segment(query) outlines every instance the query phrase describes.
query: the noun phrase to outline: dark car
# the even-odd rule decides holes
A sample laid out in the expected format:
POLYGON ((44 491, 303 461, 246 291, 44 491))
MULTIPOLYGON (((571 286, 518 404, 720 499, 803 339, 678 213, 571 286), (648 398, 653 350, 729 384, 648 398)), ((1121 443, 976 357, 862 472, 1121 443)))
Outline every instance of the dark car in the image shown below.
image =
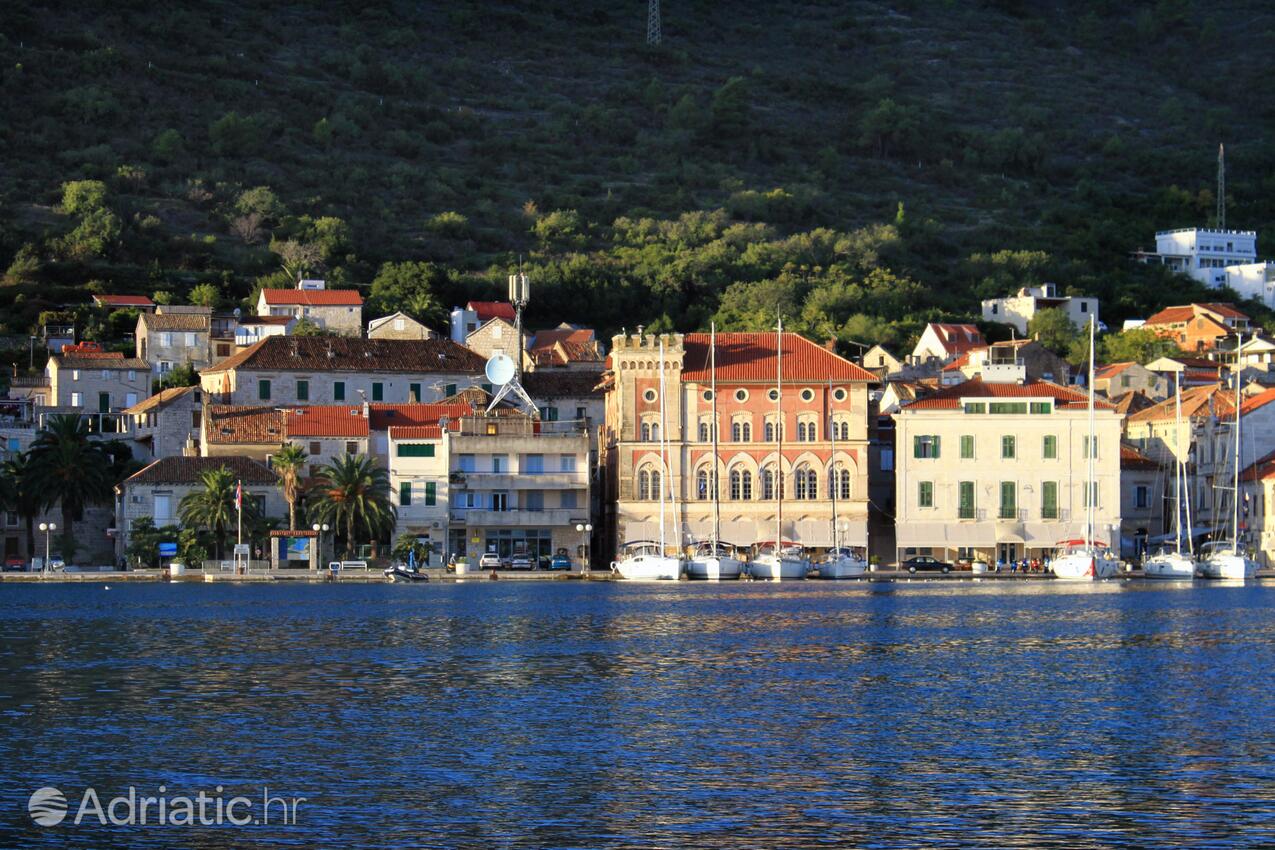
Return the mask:
POLYGON ((3 570, 7 572, 21 572, 26 570, 27 566, 25 561, 22 557, 11 556, 4 559, 3 570))
POLYGON ((929 556, 916 556, 901 562, 900 568, 905 569, 910 573, 915 573, 919 571, 938 571, 945 574, 950 572, 953 568, 952 564, 938 560, 929 556))

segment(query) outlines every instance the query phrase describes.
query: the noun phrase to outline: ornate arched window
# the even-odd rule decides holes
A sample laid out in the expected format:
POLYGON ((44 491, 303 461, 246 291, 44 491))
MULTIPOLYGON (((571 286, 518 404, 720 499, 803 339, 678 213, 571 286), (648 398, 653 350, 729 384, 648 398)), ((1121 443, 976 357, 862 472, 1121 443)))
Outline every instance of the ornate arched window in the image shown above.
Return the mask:
POLYGON ((776 475, 776 471, 774 467, 768 467, 761 473, 762 487, 762 498, 767 500, 777 498, 776 491, 776 481, 778 478, 779 494, 778 498, 784 496, 782 475, 776 475))
POLYGON ((651 441, 651 423, 647 422, 643 422, 640 429, 641 437, 641 441, 646 442, 651 441))
POLYGON ((696 498, 703 500, 710 498, 709 487, 709 474, 707 469, 699 469, 696 475, 696 498))
POLYGON ((650 470, 643 468, 638 472, 637 481, 637 489, 636 498, 643 501, 651 499, 650 470))
POLYGON ((752 500, 752 476, 749 470, 737 467, 729 472, 730 500, 752 500))
POLYGON ((699 424, 699 442, 708 442, 711 440, 710 425, 707 420, 701 420, 699 424))
POLYGON ((829 480, 829 488, 832 493, 835 487, 835 494, 838 499, 850 499, 852 492, 852 481, 850 469, 839 469, 830 471, 829 480))

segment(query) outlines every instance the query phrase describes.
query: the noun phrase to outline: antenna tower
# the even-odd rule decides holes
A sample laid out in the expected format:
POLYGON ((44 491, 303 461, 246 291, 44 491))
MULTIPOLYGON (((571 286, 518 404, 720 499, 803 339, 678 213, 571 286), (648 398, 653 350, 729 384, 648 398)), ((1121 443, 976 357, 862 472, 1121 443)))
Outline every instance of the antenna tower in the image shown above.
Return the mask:
POLYGON ((1218 229, 1226 230, 1226 200, 1224 144, 1219 143, 1217 181, 1217 209, 1216 216, 1218 229))
POLYGON ((660 45, 662 40, 660 10, 659 0, 648 0, 647 42, 648 46, 656 46, 660 45))

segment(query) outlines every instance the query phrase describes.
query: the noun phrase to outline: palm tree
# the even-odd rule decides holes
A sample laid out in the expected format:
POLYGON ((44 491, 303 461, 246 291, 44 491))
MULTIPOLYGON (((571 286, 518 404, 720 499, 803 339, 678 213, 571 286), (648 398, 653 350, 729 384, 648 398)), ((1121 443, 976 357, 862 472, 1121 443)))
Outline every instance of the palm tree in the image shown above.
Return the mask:
POLYGON ((112 495, 111 461, 100 442, 91 440, 88 420, 73 414, 62 414, 49 417, 33 442, 28 454, 30 485, 42 498, 45 504, 60 503, 63 533, 62 554, 69 562, 76 547, 72 523, 82 518, 85 505, 108 501, 112 495))
POLYGON ((12 459, 4 462, 0 479, 3 483, 3 500, 6 507, 15 511, 24 520, 28 545, 28 562, 34 559, 36 549, 35 528, 35 519, 48 506, 40 491, 32 484, 32 468, 29 455, 19 454, 12 459))
MULTIPOLYGON (((215 559, 223 559, 225 539, 228 529, 237 523, 238 518, 235 503, 237 480, 231 471, 225 466, 201 472, 199 476, 202 489, 190 492, 179 501, 178 516, 184 526, 191 528, 205 528, 212 532, 215 542, 215 559)), ((256 517, 255 504, 246 498, 243 503, 243 519, 250 524, 256 517)))
POLYGON ((364 530, 373 538, 392 527, 396 513, 390 499, 389 476, 387 470, 377 466, 365 455, 334 456, 331 463, 320 470, 314 492, 315 499, 310 511, 312 520, 329 523, 336 528, 344 527, 346 532, 346 553, 352 555, 354 551, 356 530, 364 530))
POLYGON ((308 457, 304 450, 298 445, 290 443, 282 448, 271 457, 273 470, 278 474, 284 497, 289 507, 288 526, 289 530, 296 530, 296 503, 298 495, 300 472, 308 457))

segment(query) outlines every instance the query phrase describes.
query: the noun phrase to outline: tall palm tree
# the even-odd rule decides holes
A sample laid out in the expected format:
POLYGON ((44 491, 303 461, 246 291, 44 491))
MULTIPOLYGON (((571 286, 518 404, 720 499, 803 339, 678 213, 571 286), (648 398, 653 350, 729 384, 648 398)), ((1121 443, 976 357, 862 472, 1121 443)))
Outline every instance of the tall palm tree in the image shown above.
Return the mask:
POLYGON ((62 517, 62 554, 69 562, 76 547, 73 523, 82 518, 85 505, 108 501, 112 495, 111 461, 101 443, 91 439, 88 420, 72 414, 50 416, 29 449, 30 484, 48 504, 59 503, 62 517))
POLYGON ((272 468, 279 477, 283 495, 289 506, 289 530, 296 530, 296 503, 298 496, 300 472, 309 457, 300 446, 290 443, 271 456, 272 468))
POLYGON ((395 511, 390 499, 389 477, 387 469, 376 466, 366 455, 333 456, 332 462, 321 469, 313 491, 315 499, 310 511, 312 519, 346 530, 346 553, 353 555, 357 531, 365 531, 370 537, 376 537, 393 526, 395 511))
MULTIPOLYGON (((202 489, 190 492, 180 500, 178 507, 178 517, 185 527, 207 529, 213 533, 215 544, 215 559, 220 560, 224 557, 225 539, 228 529, 237 523, 238 518, 235 502, 237 482, 232 471, 224 467, 202 471, 199 476, 202 489)), ((253 522, 256 517, 255 505, 250 499, 243 499, 243 518, 246 524, 253 522)))
POLYGON ((19 454, 12 459, 4 462, 0 479, 3 483, 3 497, 6 507, 15 511, 24 520, 28 547, 28 561, 34 559, 36 550, 35 527, 35 519, 49 505, 41 493, 32 483, 32 468, 29 456, 25 454, 19 454))

